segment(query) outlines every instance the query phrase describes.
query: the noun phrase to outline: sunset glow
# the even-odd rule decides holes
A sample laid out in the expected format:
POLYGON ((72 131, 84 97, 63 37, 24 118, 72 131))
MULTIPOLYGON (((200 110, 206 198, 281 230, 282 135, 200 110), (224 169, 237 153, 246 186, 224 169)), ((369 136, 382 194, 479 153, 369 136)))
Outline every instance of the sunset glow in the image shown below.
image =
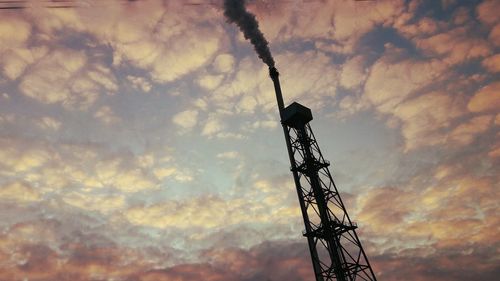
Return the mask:
MULTIPOLYGON (((0 280, 105 280, 308 281, 314 278, 302 220, 268 69, 235 24, 226 22, 221 1, 118 0, 77 1, 74 8, 46 8, 38 1, 22 1, 25 9, 0 9, 0 280)), ((443 281, 470 280, 495 281, 500 275, 500 21, 498 0, 277 1, 247 0, 247 8, 255 14, 279 70, 285 104, 297 101, 313 110, 312 127, 352 220, 359 224, 358 234, 379 281, 443 281)))

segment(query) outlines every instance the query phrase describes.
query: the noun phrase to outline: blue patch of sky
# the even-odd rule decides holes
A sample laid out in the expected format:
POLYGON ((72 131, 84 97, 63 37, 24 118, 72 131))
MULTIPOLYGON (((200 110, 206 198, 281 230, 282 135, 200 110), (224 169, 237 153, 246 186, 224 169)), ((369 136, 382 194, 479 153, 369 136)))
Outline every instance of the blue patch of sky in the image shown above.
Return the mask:
MULTIPOLYGON (((340 49, 341 45, 336 40, 320 38, 318 38, 313 41, 308 40, 306 41, 300 40, 297 42, 302 42, 305 46, 301 48, 298 48, 297 51, 319 50, 318 49, 316 45, 316 44, 333 45, 338 46, 340 49)), ((334 64, 343 64, 349 57, 349 55, 327 50, 323 49, 320 51, 326 54, 331 58, 331 62, 334 64)), ((285 46, 286 48, 286 43, 285 46)))
MULTIPOLYGON (((331 96, 325 97, 325 104, 329 104, 331 105, 335 104, 336 101, 341 101, 344 97, 349 96, 354 97, 356 93, 356 91, 342 87, 341 85, 338 85, 335 92, 335 96, 331 96)), ((328 114, 332 114, 339 110, 339 108, 334 106, 325 106, 325 107, 321 109, 321 113, 328 114)))
POLYGON ((418 20, 423 17, 430 17, 438 20, 449 21, 452 17, 458 7, 464 7, 474 10, 477 5, 483 1, 481 0, 457 0, 450 5, 446 7, 442 6, 441 1, 421 1, 416 10, 414 14, 414 20, 418 20))
POLYGON ((419 52, 411 41, 400 35, 397 30, 391 27, 387 27, 377 26, 372 30, 361 37, 356 48, 356 52, 364 55, 367 60, 366 64, 372 64, 381 57, 386 49, 386 44, 391 44, 396 47, 405 50, 406 54, 411 57, 416 57, 421 56, 419 52))
POLYGON ((481 59, 475 59, 473 60, 468 60, 464 63, 458 65, 454 67, 454 72, 460 75, 471 76, 475 74, 481 73, 485 73, 481 64, 481 59))
POLYGON ((302 53, 304 52, 317 50, 317 49, 314 42, 315 41, 307 40, 291 38, 291 39, 282 42, 278 44, 274 45, 272 51, 278 52, 291 51, 297 53, 302 53))
POLYGON ((13 135, 24 136, 30 138, 44 138, 50 140, 54 138, 59 138, 56 131, 46 130, 41 130, 35 126, 35 121, 40 121, 42 117, 51 117, 62 121, 66 115, 66 111, 58 104, 42 104, 38 101, 21 94, 19 92, 15 87, 14 83, 10 83, 7 87, 0 88, 0 94, 4 93, 8 93, 8 98, 0 97, 0 112, 3 114, 13 114, 15 118, 15 124, 3 124, 1 131, 3 135, 13 135), (22 127, 18 125, 22 123, 22 127))

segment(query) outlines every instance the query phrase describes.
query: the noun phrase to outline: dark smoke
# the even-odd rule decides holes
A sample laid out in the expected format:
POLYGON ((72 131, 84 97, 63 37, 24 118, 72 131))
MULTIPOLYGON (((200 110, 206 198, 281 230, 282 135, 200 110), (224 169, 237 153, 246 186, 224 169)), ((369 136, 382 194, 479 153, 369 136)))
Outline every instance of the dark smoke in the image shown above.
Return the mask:
POLYGON ((227 18, 228 22, 237 24, 244 35, 245 39, 249 40, 253 44, 256 51, 258 55, 269 67, 273 67, 275 63, 268 46, 268 43, 263 34, 259 29, 258 23, 254 15, 245 10, 245 0, 224 0, 224 14, 227 18))

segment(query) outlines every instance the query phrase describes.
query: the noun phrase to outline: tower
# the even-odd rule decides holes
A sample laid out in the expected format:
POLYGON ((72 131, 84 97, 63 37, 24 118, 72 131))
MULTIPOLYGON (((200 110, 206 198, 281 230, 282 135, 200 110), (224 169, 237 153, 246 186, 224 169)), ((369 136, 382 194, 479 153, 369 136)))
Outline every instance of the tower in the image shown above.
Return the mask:
POLYGON ((317 281, 325 281, 336 280, 341 281, 370 280, 377 281, 356 232, 357 225, 351 221, 346 210, 339 193, 328 168, 330 163, 324 159, 309 123, 313 119, 311 109, 295 102, 285 108, 280 87, 279 74, 275 67, 270 67, 270 73, 276 94, 281 121, 283 128, 293 176, 305 227, 303 235, 307 238, 315 276, 317 281))

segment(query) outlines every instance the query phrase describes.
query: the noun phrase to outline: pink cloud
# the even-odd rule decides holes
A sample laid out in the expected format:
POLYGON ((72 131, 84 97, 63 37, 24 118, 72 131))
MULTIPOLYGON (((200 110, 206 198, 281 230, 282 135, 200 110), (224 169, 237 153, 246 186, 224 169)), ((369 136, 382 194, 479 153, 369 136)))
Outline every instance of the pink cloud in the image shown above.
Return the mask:
POLYGON ((500 5, 498 1, 494 0, 485 0, 479 5, 478 5, 476 9, 477 15, 480 21, 487 25, 492 25, 499 21, 499 18, 497 12, 500 8, 500 5))
POLYGON ((500 72, 500 54, 495 54, 495 55, 485 58, 482 62, 482 64, 488 71, 492 73, 496 73, 500 72))
POLYGON ((414 40, 417 47, 430 56, 442 59, 442 60, 448 64, 453 65, 472 59, 489 55, 492 51, 487 41, 481 38, 476 37, 476 38, 470 36, 470 32, 464 27, 459 27, 427 38, 417 39, 414 40))

